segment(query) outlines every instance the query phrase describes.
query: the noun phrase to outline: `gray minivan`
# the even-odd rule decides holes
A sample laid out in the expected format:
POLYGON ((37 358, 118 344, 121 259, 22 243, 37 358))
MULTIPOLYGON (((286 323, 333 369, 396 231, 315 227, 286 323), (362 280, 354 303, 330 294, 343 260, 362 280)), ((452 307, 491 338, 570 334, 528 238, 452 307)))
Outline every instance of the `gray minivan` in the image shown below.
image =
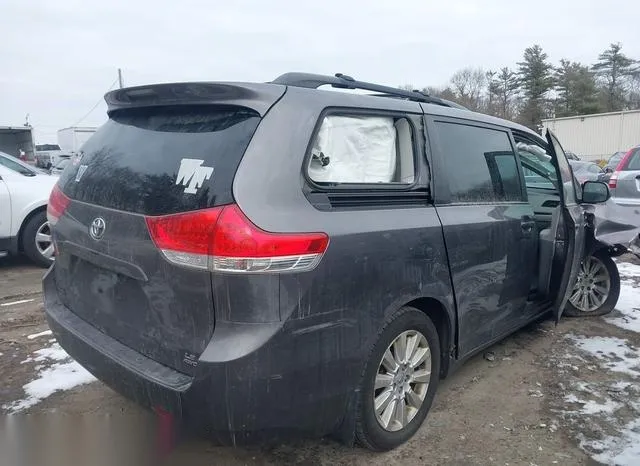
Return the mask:
POLYGON ((549 133, 546 140, 523 126, 473 112, 426 94, 356 81, 350 77, 288 73, 269 83, 211 83, 161 84, 115 90, 106 95, 109 119, 72 160, 52 194, 48 209, 57 257, 44 279, 46 317, 60 345, 93 374, 117 391, 181 424, 234 444, 295 434, 318 435, 332 433, 375 450, 392 449, 411 437, 425 419, 440 380, 470 356, 547 313, 559 319, 563 311, 586 315, 605 312, 615 306, 617 271, 608 246, 594 239, 584 205, 608 199, 607 185, 595 181, 578 186, 559 142, 549 133), (604 279, 582 260, 589 255, 604 265, 604 279), (370 91, 372 96, 323 90, 322 86, 370 91))

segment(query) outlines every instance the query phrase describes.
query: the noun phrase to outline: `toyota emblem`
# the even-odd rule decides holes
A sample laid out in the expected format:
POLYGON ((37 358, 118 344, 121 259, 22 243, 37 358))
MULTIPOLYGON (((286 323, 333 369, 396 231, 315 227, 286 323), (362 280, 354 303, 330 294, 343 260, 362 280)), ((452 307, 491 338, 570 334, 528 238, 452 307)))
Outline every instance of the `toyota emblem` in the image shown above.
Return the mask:
POLYGON ((106 228, 106 223, 104 219, 100 217, 96 217, 92 222, 89 229, 89 233, 91 237, 95 240, 100 240, 104 235, 106 228))

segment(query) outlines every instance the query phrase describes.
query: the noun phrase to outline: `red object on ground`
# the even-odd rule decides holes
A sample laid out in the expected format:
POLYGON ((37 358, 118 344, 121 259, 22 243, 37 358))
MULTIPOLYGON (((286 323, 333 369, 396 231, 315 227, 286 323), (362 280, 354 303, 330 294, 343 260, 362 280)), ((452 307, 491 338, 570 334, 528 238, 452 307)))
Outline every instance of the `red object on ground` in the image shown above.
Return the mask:
POLYGON ((154 410, 157 416, 158 422, 157 429, 156 446, 157 452, 163 458, 169 455, 174 448, 175 444, 174 419, 172 414, 160 407, 156 407, 154 410))

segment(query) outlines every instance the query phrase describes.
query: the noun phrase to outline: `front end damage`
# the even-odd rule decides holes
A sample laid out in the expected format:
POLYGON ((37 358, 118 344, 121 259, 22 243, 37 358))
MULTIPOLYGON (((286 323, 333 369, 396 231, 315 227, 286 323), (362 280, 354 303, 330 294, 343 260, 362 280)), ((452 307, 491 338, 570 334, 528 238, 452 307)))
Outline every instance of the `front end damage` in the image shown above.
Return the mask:
POLYGON ((606 203, 594 205, 585 205, 585 211, 587 226, 592 234, 588 235, 587 250, 585 256, 603 248, 607 248, 611 256, 617 256, 627 253, 632 253, 640 258, 640 208, 618 205, 610 199, 606 203))

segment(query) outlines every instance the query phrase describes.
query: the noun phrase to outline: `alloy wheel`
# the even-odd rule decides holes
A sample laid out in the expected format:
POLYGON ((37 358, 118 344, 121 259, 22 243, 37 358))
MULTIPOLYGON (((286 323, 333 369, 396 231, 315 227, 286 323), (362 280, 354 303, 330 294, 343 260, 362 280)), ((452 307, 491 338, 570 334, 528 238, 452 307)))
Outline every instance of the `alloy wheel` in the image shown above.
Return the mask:
POLYGON ((54 254, 54 250, 51 233, 50 223, 46 222, 40 226, 36 232, 35 238, 35 242, 36 248, 41 255, 47 259, 53 260, 54 254))
POLYGON ((408 330, 403 332, 395 338, 385 351, 379 365, 375 380, 373 400, 376 419, 382 428, 388 431, 399 431, 409 424, 419 411, 425 399, 429 384, 431 372, 431 352, 427 340, 423 334, 414 330, 408 330))
POLYGON ((601 260, 594 256, 591 256, 583 260, 580 271, 570 299, 571 304, 577 309, 584 312, 590 312, 595 310, 602 306, 609 296, 611 288, 611 280, 609 272, 606 266, 601 260))

